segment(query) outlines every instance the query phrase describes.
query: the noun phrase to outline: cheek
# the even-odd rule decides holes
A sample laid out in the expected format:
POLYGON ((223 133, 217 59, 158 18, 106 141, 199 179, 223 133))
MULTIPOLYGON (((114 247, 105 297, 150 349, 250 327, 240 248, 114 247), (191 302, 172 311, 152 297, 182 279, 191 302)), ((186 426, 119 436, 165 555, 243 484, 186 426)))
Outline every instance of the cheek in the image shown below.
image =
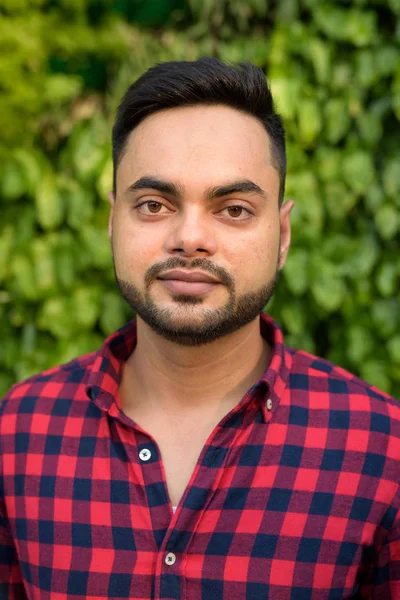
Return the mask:
POLYGON ((278 254, 279 238, 279 232, 276 233, 272 230, 264 230, 262 236, 254 235, 236 243, 235 247, 230 254, 228 261, 235 270, 238 286, 246 288, 250 287, 255 283, 264 282, 267 277, 272 277, 276 271, 278 254))
POLYGON ((141 273, 154 261, 154 257, 158 254, 158 248, 157 241, 154 236, 150 236, 144 227, 132 227, 129 221, 129 216, 122 216, 115 220, 113 230, 113 240, 114 258, 117 265, 121 270, 132 275, 136 273, 141 273))

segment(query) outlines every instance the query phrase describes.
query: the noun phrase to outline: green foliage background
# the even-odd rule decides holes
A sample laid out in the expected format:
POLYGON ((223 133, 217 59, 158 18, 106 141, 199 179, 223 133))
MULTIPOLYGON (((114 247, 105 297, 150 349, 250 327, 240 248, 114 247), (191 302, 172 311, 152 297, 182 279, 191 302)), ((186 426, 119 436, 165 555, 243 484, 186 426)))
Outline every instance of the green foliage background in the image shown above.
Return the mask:
POLYGON ((400 147, 400 0, 274 0, 85 0, 0 0, 0 326, 0 395, 18 380, 97 348, 108 335, 132 317, 115 286, 107 231, 108 205, 106 194, 112 183, 110 131, 118 102, 131 81, 156 62, 177 59, 191 60, 203 55, 216 55, 227 61, 249 60, 265 70, 287 126, 289 169, 286 194, 297 202, 293 215, 293 245, 275 297, 268 310, 284 328, 287 343, 326 357, 394 395, 400 397, 400 147))

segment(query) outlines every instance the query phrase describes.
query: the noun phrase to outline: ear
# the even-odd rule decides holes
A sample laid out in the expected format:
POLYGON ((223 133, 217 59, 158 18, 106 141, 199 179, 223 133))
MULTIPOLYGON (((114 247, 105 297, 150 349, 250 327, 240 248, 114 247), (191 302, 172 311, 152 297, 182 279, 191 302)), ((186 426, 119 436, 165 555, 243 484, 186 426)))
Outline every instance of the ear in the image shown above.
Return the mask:
POLYGON ((294 204, 293 200, 288 200, 280 207, 280 231, 281 235, 280 242, 280 260, 279 269, 282 269, 286 261, 287 255, 289 250, 291 239, 291 230, 290 215, 293 208, 295 204, 294 204))
POLYGON ((115 201, 115 196, 113 191, 109 191, 107 195, 111 206, 108 225, 108 233, 111 240, 112 234, 112 228, 114 211, 115 201))

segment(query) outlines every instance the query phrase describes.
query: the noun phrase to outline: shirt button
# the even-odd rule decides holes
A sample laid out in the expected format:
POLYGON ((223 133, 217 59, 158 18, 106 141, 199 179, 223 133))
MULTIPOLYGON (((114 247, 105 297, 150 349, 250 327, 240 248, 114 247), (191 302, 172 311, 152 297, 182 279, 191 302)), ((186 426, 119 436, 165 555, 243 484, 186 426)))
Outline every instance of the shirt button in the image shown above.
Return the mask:
POLYGON ((266 403, 267 410, 270 411, 272 408, 273 404, 271 399, 269 398, 266 403))
POLYGON ((149 460, 151 460, 150 459, 152 455, 150 450, 148 449, 142 449, 139 454, 139 458, 143 461, 145 462, 149 460))
POLYGON ((167 554, 165 558, 165 564, 169 566, 173 566, 176 561, 176 557, 174 553, 171 552, 167 554))

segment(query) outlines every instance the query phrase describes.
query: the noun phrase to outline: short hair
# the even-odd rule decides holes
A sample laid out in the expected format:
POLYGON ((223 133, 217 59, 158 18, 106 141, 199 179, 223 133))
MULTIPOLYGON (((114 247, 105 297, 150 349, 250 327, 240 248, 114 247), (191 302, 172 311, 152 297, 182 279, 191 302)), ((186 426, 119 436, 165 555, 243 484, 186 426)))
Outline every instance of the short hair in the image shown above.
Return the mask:
POLYGON ((125 151, 129 135, 142 120, 158 111, 186 106, 205 105, 225 105, 253 116, 264 126, 269 136, 272 161, 280 176, 279 205, 283 202, 286 172, 285 133, 281 116, 276 112, 271 92, 263 70, 247 62, 230 65, 218 59, 209 57, 191 61, 175 61, 160 63, 148 70, 129 86, 119 106, 112 132, 113 174, 113 187, 116 192, 116 171, 125 151))

